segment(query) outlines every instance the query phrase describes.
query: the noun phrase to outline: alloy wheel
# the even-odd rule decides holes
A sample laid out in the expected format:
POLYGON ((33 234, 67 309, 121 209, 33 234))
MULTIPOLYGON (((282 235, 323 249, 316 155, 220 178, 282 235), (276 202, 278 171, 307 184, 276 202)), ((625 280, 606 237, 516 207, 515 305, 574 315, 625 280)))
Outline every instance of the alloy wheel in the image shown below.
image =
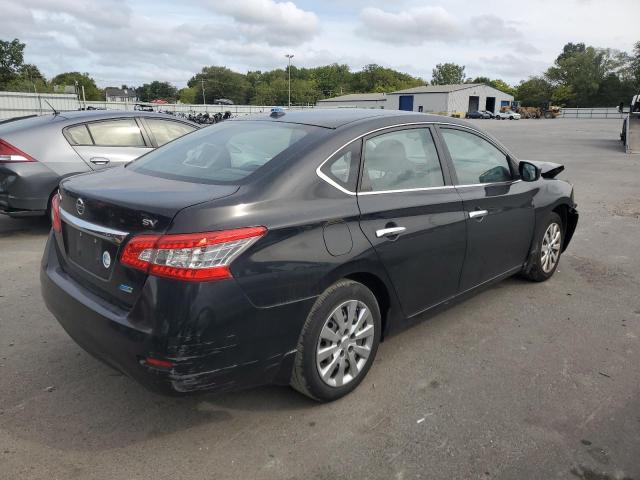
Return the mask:
POLYGON ((363 302, 356 300, 349 300, 339 305, 328 317, 320 332, 316 353, 316 364, 319 375, 323 382, 332 387, 340 387, 354 380, 362 372, 368 361, 374 341, 375 325, 370 310, 363 302))
POLYGON ((562 236, 560 227, 557 223, 553 222, 547 228, 543 237, 541 248, 541 264, 542 270, 546 273, 550 273, 555 267, 559 259, 561 246, 561 238, 562 236))

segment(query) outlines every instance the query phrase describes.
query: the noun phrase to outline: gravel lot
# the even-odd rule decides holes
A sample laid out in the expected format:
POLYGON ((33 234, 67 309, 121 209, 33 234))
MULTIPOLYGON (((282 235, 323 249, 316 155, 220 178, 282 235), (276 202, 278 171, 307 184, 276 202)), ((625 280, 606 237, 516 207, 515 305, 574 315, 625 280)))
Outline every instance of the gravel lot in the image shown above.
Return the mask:
POLYGON ((295 478, 458 479, 640 479, 640 156, 625 156, 618 138, 620 120, 559 120, 475 121, 509 146, 521 158, 562 162, 568 169, 561 175, 574 183, 581 217, 576 234, 553 279, 541 285, 510 279, 384 343, 367 378, 355 393, 331 405, 318 405, 287 388, 271 387, 220 396, 205 395, 181 399, 158 397, 90 357, 71 341, 44 306, 39 293, 38 267, 48 228, 43 221, 0 219, 0 478, 5 479, 291 479, 295 478))

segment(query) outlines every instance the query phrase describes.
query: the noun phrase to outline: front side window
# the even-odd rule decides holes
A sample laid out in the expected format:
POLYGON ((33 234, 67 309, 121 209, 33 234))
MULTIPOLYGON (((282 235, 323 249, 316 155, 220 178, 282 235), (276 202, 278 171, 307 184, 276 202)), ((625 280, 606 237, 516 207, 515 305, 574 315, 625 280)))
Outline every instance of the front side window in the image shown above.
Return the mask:
POLYGON ((195 127, 178 121, 166 120, 155 118, 146 118, 146 122, 158 145, 159 146, 163 145, 171 141, 195 130, 195 127))
POLYGON ((510 181, 512 177, 507 156, 486 140, 472 133, 460 130, 441 127, 441 132, 451 157, 457 176, 458 184, 465 185, 492 183, 510 181))
POLYGON ((116 119, 91 123, 87 124, 93 138, 95 145, 100 146, 135 147, 144 147, 146 146, 139 127, 134 119, 116 119))
POLYGON ((424 128, 403 130, 386 133, 366 140, 364 150, 364 165, 361 186, 361 191, 384 191, 436 187, 444 185, 444 178, 435 145, 430 131, 424 128))
POLYGON ((291 123, 260 121, 231 121, 201 129, 155 150, 131 163, 128 168, 138 172, 162 177, 199 183, 235 182, 246 177, 291 147, 312 132, 321 131, 323 128, 291 123))

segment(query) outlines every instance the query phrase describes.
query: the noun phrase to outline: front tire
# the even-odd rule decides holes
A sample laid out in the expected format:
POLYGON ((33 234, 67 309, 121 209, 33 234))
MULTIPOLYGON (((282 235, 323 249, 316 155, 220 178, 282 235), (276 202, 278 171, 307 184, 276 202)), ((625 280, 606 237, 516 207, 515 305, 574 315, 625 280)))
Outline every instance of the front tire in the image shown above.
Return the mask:
POLYGON ((291 382, 293 388, 315 400, 324 402, 336 400, 346 395, 355 389, 365 377, 376 355, 381 333, 381 315, 376 298, 368 288, 357 282, 349 280, 341 280, 330 287, 317 299, 308 316, 301 333, 298 345, 291 382))
POLYGON ((558 266, 562 250, 564 239, 564 231, 562 221, 558 213, 552 212, 547 221, 541 237, 537 240, 536 247, 532 253, 526 268, 522 273, 523 277, 529 280, 539 282, 545 281, 552 277, 558 266))

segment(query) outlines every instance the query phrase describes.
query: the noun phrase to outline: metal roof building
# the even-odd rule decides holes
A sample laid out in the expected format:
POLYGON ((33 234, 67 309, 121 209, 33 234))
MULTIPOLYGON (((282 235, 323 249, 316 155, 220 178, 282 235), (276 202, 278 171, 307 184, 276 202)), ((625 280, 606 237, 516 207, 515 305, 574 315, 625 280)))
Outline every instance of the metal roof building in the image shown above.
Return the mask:
POLYGON ((470 112, 478 110, 487 110, 493 112, 499 111, 501 106, 509 105, 514 100, 513 96, 484 84, 454 84, 450 85, 427 85, 394 92, 387 94, 386 109, 392 109, 410 111, 448 114, 470 112))
POLYGON ((386 102, 386 95, 383 93, 359 93, 357 94, 349 94, 317 101, 316 106, 320 108, 385 108, 386 102))

